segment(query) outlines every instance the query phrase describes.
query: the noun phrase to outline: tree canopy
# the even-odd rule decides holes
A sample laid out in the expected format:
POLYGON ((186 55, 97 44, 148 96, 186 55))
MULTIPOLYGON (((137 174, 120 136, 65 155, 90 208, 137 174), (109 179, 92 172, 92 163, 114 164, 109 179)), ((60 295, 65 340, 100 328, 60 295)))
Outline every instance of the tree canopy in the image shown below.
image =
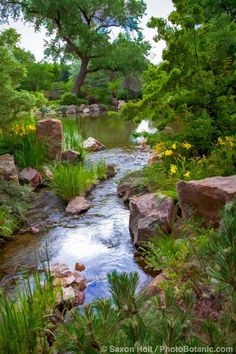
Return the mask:
POLYGON ((53 35, 52 39, 48 44, 48 48, 47 53, 53 55, 71 55, 81 60, 79 76, 77 76, 73 90, 75 92, 79 91, 88 73, 97 71, 104 67, 104 60, 110 57, 114 48, 110 36, 113 28, 118 28, 127 31, 138 32, 138 25, 140 20, 144 13, 146 6, 144 0, 73 0, 26 0, 16 1, 0 0, 0 7, 2 18, 23 16, 24 20, 34 24, 35 28, 40 29, 43 25, 47 30, 49 35, 53 35))
POLYGON ((192 142, 201 152, 206 152, 210 145, 218 136, 235 134, 236 130, 236 56, 236 13, 235 0, 204 0, 200 2, 195 0, 180 1, 174 0, 175 9, 169 16, 168 20, 160 18, 152 18, 149 23, 149 27, 157 29, 156 41, 165 40, 166 48, 163 53, 163 62, 157 66, 151 66, 144 76, 145 84, 143 101, 135 105, 129 104, 126 109, 126 113, 131 116, 142 117, 149 117, 159 122, 161 127, 171 122, 175 121, 180 138, 192 142))

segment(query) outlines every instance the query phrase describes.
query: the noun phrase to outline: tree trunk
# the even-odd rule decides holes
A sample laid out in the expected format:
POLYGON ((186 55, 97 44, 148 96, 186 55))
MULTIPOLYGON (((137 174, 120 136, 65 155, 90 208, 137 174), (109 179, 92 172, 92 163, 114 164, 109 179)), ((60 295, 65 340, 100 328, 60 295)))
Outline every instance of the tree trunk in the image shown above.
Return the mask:
POLYGON ((89 59, 87 58, 82 58, 81 60, 81 64, 80 71, 75 81, 72 91, 72 93, 78 93, 80 91, 81 87, 83 84, 88 72, 88 67, 89 59))

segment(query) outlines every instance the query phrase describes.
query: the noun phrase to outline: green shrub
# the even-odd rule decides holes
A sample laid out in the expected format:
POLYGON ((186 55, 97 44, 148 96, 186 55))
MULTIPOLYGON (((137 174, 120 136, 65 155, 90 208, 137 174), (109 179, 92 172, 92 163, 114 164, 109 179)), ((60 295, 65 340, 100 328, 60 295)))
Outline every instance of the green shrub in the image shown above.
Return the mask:
POLYGON ((25 221, 26 214, 30 207, 33 197, 32 188, 29 186, 22 186, 17 184, 13 182, 1 181, 0 186, 0 236, 8 237, 24 224, 26 220, 25 221))
POLYGON ((61 105, 69 106, 70 105, 77 105, 79 106, 81 104, 88 104, 88 101, 85 99, 80 98, 75 94, 71 94, 73 93, 66 92, 61 96, 60 101, 61 105))
POLYGON ((67 163, 63 164, 59 164, 54 167, 53 174, 52 187, 56 192, 63 200, 68 201, 77 196, 81 196, 85 194, 96 182, 98 180, 102 178, 106 175, 106 168, 103 163, 99 163, 92 167, 85 167, 81 164, 72 165, 67 163))

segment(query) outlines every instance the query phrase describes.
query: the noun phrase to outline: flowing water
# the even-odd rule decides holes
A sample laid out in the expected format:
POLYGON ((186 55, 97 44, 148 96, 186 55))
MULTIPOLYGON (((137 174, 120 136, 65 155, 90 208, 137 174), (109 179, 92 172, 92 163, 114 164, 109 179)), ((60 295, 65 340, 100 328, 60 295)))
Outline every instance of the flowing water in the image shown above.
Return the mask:
POLYGON ((89 197, 92 206, 86 214, 79 216, 69 216, 64 213, 65 206, 61 202, 51 191, 41 190, 38 195, 29 217, 32 223, 39 223, 44 231, 34 235, 30 234, 18 235, 10 242, 5 244, 0 250, 0 275, 1 279, 0 286, 10 289, 14 285, 16 280, 24 269, 35 269, 35 255, 40 253, 42 258, 47 244, 47 250, 51 264, 58 262, 66 263, 73 270, 76 262, 85 263, 86 269, 83 273, 88 282, 86 293, 86 303, 97 297, 109 296, 106 274, 112 270, 130 272, 135 271, 139 273, 140 279, 140 287, 144 286, 150 281, 149 277, 135 260, 135 250, 129 232, 129 209, 117 195, 117 183, 127 173, 141 168, 147 163, 148 153, 132 148, 130 141, 131 134, 134 129, 132 125, 121 122, 112 118, 103 117, 83 117, 78 122, 80 130, 83 124, 85 137, 92 136, 99 140, 106 145, 107 149, 103 151, 89 154, 87 158, 92 161, 105 160, 108 164, 116 164, 118 172, 116 176, 103 182, 94 189, 89 197))

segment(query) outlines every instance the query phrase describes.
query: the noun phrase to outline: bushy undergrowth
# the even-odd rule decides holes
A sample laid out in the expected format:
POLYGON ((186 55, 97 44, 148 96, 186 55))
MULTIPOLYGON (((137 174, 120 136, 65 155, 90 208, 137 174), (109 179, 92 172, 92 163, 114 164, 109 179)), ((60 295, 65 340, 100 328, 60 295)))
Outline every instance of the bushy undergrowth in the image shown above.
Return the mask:
POLYGON ((0 236, 6 237, 10 236, 26 222, 25 217, 28 210, 30 206, 33 196, 32 190, 30 186, 22 186, 12 182, 1 181, 0 186, 0 236))
POLYGON ((106 167, 104 163, 101 162, 91 167, 86 167, 81 164, 77 164, 73 165, 65 163, 66 164, 59 164, 54 167, 53 174, 52 187, 55 191, 62 199, 66 201, 70 201, 74 197, 78 196, 82 196, 99 180, 106 176, 106 167))

